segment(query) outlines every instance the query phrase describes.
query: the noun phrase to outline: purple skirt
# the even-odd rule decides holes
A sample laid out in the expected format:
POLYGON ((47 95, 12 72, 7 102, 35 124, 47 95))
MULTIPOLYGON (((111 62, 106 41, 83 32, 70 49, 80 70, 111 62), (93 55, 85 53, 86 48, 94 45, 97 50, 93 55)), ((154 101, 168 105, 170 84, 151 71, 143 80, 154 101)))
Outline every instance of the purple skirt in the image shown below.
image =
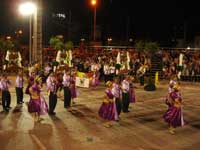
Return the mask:
POLYGON ((181 107, 177 108, 178 107, 171 106, 164 115, 163 117, 165 121, 175 128, 176 127, 185 125, 184 124, 183 116, 182 112, 182 108, 181 107))
POLYGON ((28 107, 28 111, 29 113, 33 113, 38 112, 40 114, 41 107, 41 103, 40 99, 34 100, 31 99, 29 102, 28 107))
POLYGON ((99 116, 106 120, 117 120, 118 118, 118 116, 115 103, 113 102, 105 103, 103 102, 99 110, 99 116))
POLYGON ((130 103, 135 103, 136 102, 135 93, 134 91, 130 91, 129 94, 129 99, 130 103))
POLYGON ((48 106, 44 98, 45 97, 41 97, 40 110, 40 115, 46 115, 48 112, 48 106))
POLYGON ((75 87, 71 87, 73 88, 70 88, 71 94, 71 98, 77 98, 77 91, 75 87))
POLYGON ((99 81, 96 77, 94 80, 93 78, 91 85, 94 86, 98 86, 99 85, 99 81))

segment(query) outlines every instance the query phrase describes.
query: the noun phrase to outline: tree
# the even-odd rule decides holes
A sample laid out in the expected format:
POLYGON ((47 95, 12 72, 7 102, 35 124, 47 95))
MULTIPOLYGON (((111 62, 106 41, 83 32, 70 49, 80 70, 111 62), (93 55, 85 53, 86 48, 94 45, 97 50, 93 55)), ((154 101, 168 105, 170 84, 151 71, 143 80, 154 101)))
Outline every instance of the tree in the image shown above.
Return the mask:
POLYGON ((51 38, 49 44, 50 42, 50 46, 51 46, 57 50, 62 50, 64 47, 63 41, 59 38, 57 37, 53 37, 51 38))
POLYGON ((145 46, 145 41, 139 40, 141 41, 136 41, 135 46, 136 51, 139 52, 143 51, 145 46))
POLYGON ((73 42, 71 41, 67 41, 64 46, 65 46, 65 49, 68 50, 72 50, 74 47, 73 42))
POLYGON ((145 42, 144 50, 147 51, 152 52, 150 53, 155 53, 159 48, 159 46, 157 42, 145 42))

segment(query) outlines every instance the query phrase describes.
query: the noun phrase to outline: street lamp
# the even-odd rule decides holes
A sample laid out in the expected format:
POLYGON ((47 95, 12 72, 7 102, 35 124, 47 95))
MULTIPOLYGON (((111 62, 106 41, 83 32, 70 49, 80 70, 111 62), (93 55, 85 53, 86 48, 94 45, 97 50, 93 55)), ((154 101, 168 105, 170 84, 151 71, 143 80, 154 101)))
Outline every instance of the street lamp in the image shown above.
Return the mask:
POLYGON ((108 46, 110 46, 111 41, 112 43, 112 38, 108 38, 107 40, 108 42, 108 46))
POLYGON ((93 39, 95 42, 96 38, 96 10, 97 0, 91 0, 91 4, 94 8, 94 17, 93 21, 94 19, 93 28, 93 39))
POLYGON ((35 4, 31 2, 26 2, 19 5, 19 10, 20 14, 22 14, 24 16, 29 16, 29 29, 30 27, 29 36, 29 62, 31 65, 32 57, 32 19, 33 13, 34 15, 37 11, 37 9, 36 4, 35 4))

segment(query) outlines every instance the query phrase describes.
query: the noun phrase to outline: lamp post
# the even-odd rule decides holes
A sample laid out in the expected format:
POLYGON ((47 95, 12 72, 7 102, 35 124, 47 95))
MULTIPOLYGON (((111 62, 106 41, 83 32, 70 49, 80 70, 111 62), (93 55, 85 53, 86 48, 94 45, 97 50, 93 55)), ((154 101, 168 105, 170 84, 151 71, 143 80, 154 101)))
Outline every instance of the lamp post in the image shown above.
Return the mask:
POLYGON ((108 38, 107 40, 108 42, 108 46, 110 46, 111 41, 112 43, 112 38, 108 38))
POLYGON ((29 16, 29 62, 31 65, 32 61, 32 19, 33 13, 34 15, 37 11, 37 8, 35 4, 31 2, 26 2, 19 5, 19 10, 20 14, 22 14, 24 16, 29 16))
POLYGON ((94 20, 93 25, 93 39, 95 42, 96 38, 96 10, 97 0, 91 0, 91 4, 94 8, 94 17, 93 22, 94 20))

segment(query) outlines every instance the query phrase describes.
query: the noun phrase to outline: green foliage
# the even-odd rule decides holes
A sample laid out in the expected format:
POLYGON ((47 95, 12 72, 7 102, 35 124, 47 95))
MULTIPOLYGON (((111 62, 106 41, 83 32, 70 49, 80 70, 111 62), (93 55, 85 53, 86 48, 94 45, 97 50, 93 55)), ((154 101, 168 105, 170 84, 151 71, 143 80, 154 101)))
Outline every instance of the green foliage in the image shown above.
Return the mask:
POLYGON ((137 41, 135 45, 136 51, 140 52, 144 50, 145 51, 154 52, 158 50, 159 48, 159 46, 157 42, 146 41, 140 40, 141 41, 137 41))
POLYGON ((135 46, 137 52, 143 51, 143 50, 145 46, 145 41, 139 40, 141 41, 136 41, 135 46))
POLYGON ((14 46, 14 43, 10 40, 6 40, 2 38, 0 40, 0 50, 6 51, 9 50, 13 50, 14 46))
POLYGON ((15 47, 14 46, 13 42, 9 40, 5 40, 4 45, 5 50, 11 50, 15 47))
POLYGON ((121 68, 121 64, 117 64, 116 63, 115 68, 119 70, 121 68))
POLYGON ((144 51, 145 49, 145 51, 156 52, 159 48, 159 47, 158 43, 154 42, 146 42, 145 45, 144 51))
POLYGON ((57 37, 51 37, 49 44, 50 42, 50 46, 51 46, 57 50, 62 50, 64 47, 64 45, 61 39, 57 37))
POLYGON ((67 41, 65 44, 66 51, 67 50, 72 50, 74 46, 72 41, 67 41))

